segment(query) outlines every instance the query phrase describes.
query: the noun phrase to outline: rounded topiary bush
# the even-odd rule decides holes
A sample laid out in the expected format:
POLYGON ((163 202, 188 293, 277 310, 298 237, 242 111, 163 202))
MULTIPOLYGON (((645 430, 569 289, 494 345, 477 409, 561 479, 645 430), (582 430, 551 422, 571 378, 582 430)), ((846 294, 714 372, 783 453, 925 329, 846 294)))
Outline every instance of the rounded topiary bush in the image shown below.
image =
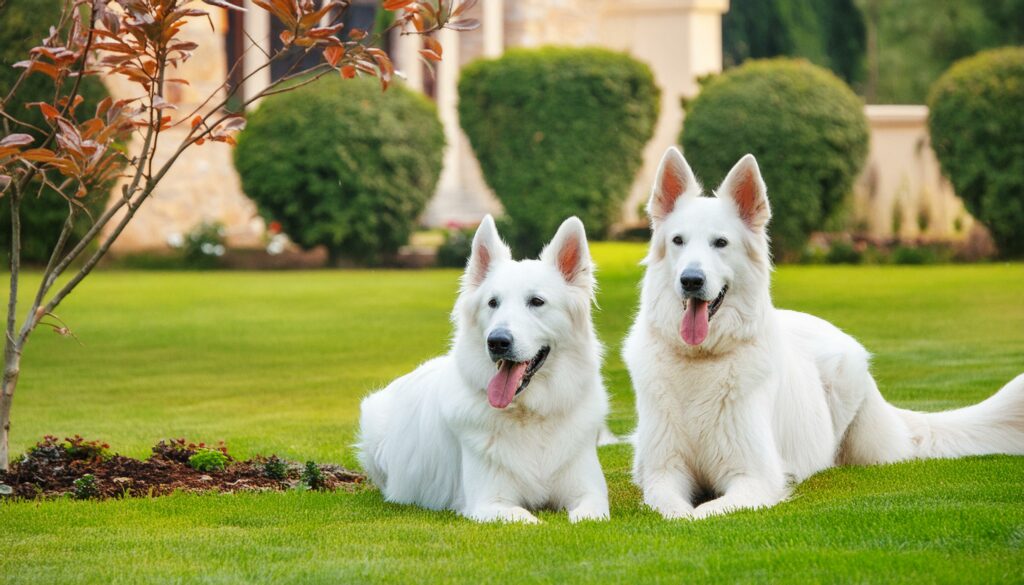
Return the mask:
POLYGON ((830 72, 803 60, 773 59, 751 62, 706 81, 698 96, 689 104, 681 138, 685 155, 699 177, 711 188, 719 184, 733 165, 746 153, 755 154, 766 183, 773 212, 771 232, 775 254, 784 258, 799 254, 812 230, 822 229, 824 223, 840 209, 866 159, 869 135, 862 102, 847 85, 830 72))
POLYGON ((333 75, 293 91, 268 97, 250 117, 246 128, 239 136, 234 158, 246 194, 255 201, 264 217, 279 222, 287 234, 302 247, 326 246, 333 261, 342 257, 364 263, 378 263, 407 242, 415 222, 435 188, 441 170, 444 135, 433 105, 423 96, 396 84, 382 94, 378 80, 367 78, 343 80, 333 75))
POLYGON ((983 52, 955 63, 932 87, 928 99, 931 141, 944 175, 948 177, 969 212, 988 227, 1003 256, 1024 256, 1024 48, 1014 47, 983 52))
POLYGON ((498 59, 477 61, 464 68, 459 83, 459 109, 461 124, 470 140, 487 181, 503 204, 506 215, 502 234, 519 254, 536 254, 566 217, 577 214, 585 223, 589 234, 600 237, 618 218, 624 200, 641 165, 643 148, 652 135, 658 112, 659 91, 647 66, 624 54, 601 49, 546 48, 535 50, 513 50, 498 59))
MULTIPOLYGON (((49 27, 56 24, 60 16, 64 0, 0 0, 0 99, 6 96, 24 70, 11 67, 14 63, 28 59, 30 49, 40 44, 48 34, 49 27)), ((37 198, 37 190, 33 189, 21 203, 22 259, 31 262, 45 262, 50 256, 68 213, 68 203, 52 189, 44 189, 37 198)), ((12 101, 5 106, 5 113, 43 130, 48 127, 38 108, 25 108, 26 103, 52 100, 54 89, 52 80, 41 74, 31 74, 23 81, 12 101)), ((79 91, 85 101, 77 108, 79 119, 91 118, 96 106, 108 93, 97 77, 91 76, 83 78, 79 91)), ((109 187, 97 189, 81 200, 94 217, 103 211, 108 199, 109 187)), ((0 206, 0 249, 9 251, 11 230, 9 205, 4 200, 0 206)), ((91 226, 91 220, 83 213, 79 215, 68 246, 72 246, 91 226)), ((40 146, 44 137, 41 133, 12 123, 12 132, 23 132, 33 135, 36 140, 34 146, 40 146)), ((65 95, 71 87, 65 86, 65 95)))

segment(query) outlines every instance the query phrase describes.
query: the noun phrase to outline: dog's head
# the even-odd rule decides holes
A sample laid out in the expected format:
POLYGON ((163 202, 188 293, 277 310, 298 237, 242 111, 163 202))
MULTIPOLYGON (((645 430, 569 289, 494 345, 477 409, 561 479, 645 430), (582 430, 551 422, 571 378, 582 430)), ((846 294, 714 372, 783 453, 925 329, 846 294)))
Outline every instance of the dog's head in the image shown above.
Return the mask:
POLYGON ((546 361, 579 340, 579 332, 590 333, 589 309, 593 296, 594 282, 593 269, 583 223, 575 217, 565 220, 538 260, 513 261, 509 249, 499 236, 492 218, 488 215, 480 225, 473 240, 471 253, 462 281, 462 291, 456 307, 457 344, 462 344, 461 350, 470 352, 470 363, 485 365, 485 371, 475 373, 472 378, 489 380, 486 385, 489 403, 496 408, 505 408, 529 385, 534 376, 543 376, 543 367, 546 361))
POLYGON ((770 268, 766 228, 771 216, 765 185, 755 158, 748 153, 733 167, 713 197, 702 197, 702 189, 686 160, 678 149, 670 147, 661 161, 647 209, 652 222, 652 240, 646 262, 651 270, 659 271, 661 287, 671 287, 680 308, 679 335, 688 346, 702 346, 716 327, 710 323, 717 315, 730 326, 736 325, 755 288, 767 286, 763 278, 770 268))

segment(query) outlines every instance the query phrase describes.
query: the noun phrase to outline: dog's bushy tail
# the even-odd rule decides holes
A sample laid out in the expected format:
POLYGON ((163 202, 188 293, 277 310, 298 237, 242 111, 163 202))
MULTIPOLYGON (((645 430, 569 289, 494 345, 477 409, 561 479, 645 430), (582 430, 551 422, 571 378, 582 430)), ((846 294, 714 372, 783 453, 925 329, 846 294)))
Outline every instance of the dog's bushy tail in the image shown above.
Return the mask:
POLYGON ((1024 373, 1007 384, 995 394, 979 404, 954 410, 932 413, 917 412, 898 408, 886 402, 872 380, 868 379, 872 387, 848 430, 837 460, 841 464, 879 464, 911 459, 950 458, 974 455, 997 454, 1024 455, 1024 373))
POLYGON ((1000 454, 1024 455, 1024 373, 1011 381, 991 397, 978 404, 954 410, 932 413, 923 413, 899 409, 895 409, 910 431, 913 453, 915 458, 951 458, 971 455, 1000 454))

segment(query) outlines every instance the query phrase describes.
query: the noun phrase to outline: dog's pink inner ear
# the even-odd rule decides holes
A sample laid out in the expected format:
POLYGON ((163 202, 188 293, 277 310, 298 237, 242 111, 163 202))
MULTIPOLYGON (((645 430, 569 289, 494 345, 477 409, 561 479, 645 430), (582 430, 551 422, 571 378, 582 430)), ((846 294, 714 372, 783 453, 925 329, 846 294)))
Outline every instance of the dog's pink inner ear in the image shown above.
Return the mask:
POLYGON ((485 280, 491 261, 490 253, 485 245, 479 245, 474 249, 470 277, 472 286, 479 286, 485 280))
POLYGON ((656 191, 653 211, 656 219, 662 219, 673 211, 676 201, 687 189, 684 172, 675 164, 668 162, 663 168, 656 191))
POLYGON ((571 281, 575 279, 581 266, 581 249, 580 242, 575 238, 570 238, 562 244, 557 256, 557 267, 567 281, 571 281))
POLYGON ((731 195, 739 211, 740 216, 747 226, 753 228, 760 227, 765 210, 766 200, 760 192, 758 182, 751 169, 745 169, 743 173, 739 176, 733 186, 731 195))

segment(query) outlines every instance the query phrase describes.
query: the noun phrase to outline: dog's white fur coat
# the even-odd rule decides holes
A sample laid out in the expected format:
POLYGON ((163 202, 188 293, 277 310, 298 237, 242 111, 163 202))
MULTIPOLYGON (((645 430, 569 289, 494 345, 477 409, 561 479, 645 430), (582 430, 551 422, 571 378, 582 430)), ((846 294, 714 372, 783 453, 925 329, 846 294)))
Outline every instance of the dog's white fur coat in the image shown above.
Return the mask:
POLYGON ((609 404, 600 373, 602 350, 592 328, 591 311, 594 289, 593 267, 582 222, 573 217, 565 221, 538 260, 513 261, 509 249, 501 240, 489 215, 476 232, 461 291, 452 314, 455 330, 451 352, 426 363, 363 400, 358 448, 360 461, 387 501, 418 505, 432 509, 452 509, 476 521, 537 522, 531 511, 542 509, 568 509, 570 521, 607 519, 609 512, 606 483, 596 454, 609 404), (551 352, 528 386, 504 409, 492 407, 485 389, 497 370, 485 344, 489 333, 498 328, 512 331, 517 361, 526 361, 548 346, 551 352), (544 306, 530 306, 530 299, 540 296, 544 306))
POLYGON ((737 163, 713 197, 701 197, 701 188, 680 151, 671 147, 662 160, 648 207, 653 229, 639 311, 622 351, 635 387, 638 424, 635 434, 634 479, 642 490, 645 503, 667 518, 700 518, 739 509, 771 506, 786 498, 789 485, 835 464, 875 464, 918 458, 949 457, 995 453, 1024 454, 1024 374, 979 405, 931 415, 899 409, 885 402, 869 372, 869 354, 858 342, 829 323, 807 314, 775 309, 770 298, 770 264, 767 225, 771 215, 766 190, 756 162, 749 154, 737 163), (706 338, 697 345, 686 344, 681 336, 685 292, 680 282, 682 271, 692 266, 704 272, 705 300, 715 299, 727 284, 728 289, 717 312, 708 323, 706 338), (699 494, 710 494, 714 498, 694 507, 699 494))

